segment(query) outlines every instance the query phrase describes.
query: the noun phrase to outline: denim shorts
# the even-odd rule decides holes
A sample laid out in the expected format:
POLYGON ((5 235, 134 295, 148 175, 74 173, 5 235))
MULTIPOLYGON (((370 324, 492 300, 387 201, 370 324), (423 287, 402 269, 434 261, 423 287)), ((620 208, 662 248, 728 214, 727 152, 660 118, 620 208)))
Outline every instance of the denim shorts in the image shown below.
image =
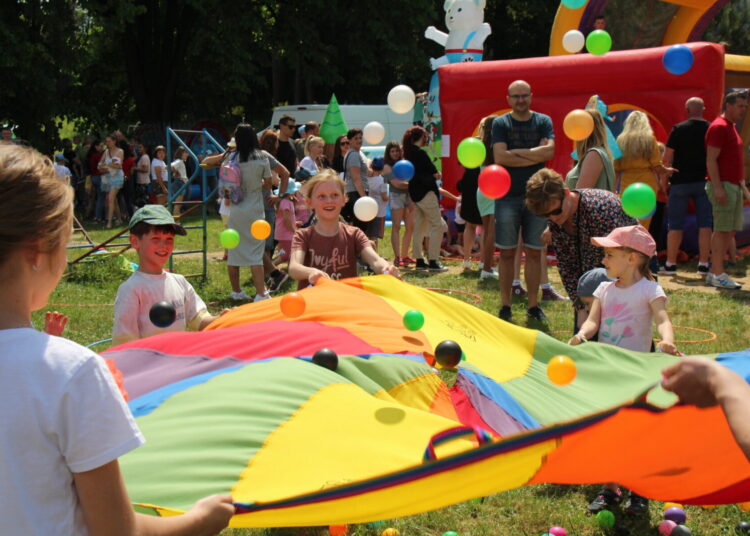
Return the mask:
POLYGON ((390 192, 390 202, 391 210, 398 210, 408 208, 412 203, 409 194, 407 190, 399 190, 395 188, 391 187, 390 192))
POLYGON ((525 204, 525 197, 506 197, 495 200, 495 243, 501 249, 515 249, 518 245, 519 228, 521 229, 524 246, 528 248, 541 250, 545 248, 541 241, 541 235, 547 226, 547 219, 537 216, 528 209, 525 204))
POLYGON ((687 214, 689 201, 692 197, 695 206, 697 226, 699 228, 712 228, 712 207, 705 190, 705 181, 670 185, 668 203, 668 230, 682 230, 684 226, 685 215, 687 214))

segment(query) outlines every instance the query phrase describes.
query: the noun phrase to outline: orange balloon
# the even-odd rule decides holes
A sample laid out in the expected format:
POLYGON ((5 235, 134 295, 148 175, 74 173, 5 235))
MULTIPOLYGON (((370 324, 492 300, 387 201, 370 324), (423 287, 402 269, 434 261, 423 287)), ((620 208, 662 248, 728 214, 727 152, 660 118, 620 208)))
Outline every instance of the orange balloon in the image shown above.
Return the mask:
POLYGON ((750 502, 746 502, 742 503, 739 503, 739 506, 741 510, 745 512, 749 512, 750 510, 750 502))
POLYGON ((572 382, 575 378, 577 373, 575 363, 570 357, 563 355, 554 356, 548 363, 547 368, 547 375, 551 382, 557 385, 566 385, 572 382))
POLYGON ((299 317, 304 313, 306 306, 305 299, 299 293, 294 292, 284 295, 280 301, 280 307, 281 311, 285 316, 293 318, 299 317))
POLYGON ((271 232, 271 226, 267 221, 263 220, 255 220, 252 224, 250 229, 252 236, 258 240, 265 240, 270 236, 271 232))
POLYGON ((592 117, 587 111, 578 109, 570 112, 566 115, 563 124, 563 129, 567 137, 575 141, 583 140, 589 137, 593 131, 594 127, 594 121, 592 117))
POLYGON ((382 531, 380 536, 399 536, 399 532, 397 529, 393 528, 387 528, 382 531))
POLYGON ((329 526, 329 536, 346 536, 348 529, 348 525, 333 525, 329 526))

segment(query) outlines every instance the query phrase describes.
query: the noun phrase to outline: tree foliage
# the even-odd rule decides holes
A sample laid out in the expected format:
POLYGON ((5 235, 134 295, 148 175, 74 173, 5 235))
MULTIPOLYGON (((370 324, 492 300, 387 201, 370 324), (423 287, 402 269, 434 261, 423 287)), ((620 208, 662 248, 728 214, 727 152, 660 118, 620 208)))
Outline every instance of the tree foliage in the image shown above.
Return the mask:
MULTIPOLYGON (((273 106, 285 103, 326 103, 334 92, 341 103, 384 103, 388 90, 400 82, 425 91, 431 75, 428 58, 442 56, 441 46, 424 38, 424 29, 431 24, 445 31, 443 0, 413 0, 407 3, 390 0, 363 0, 356 2, 337 0, 255 0, 229 3, 216 0, 8 0, 0 4, 0 119, 18 123, 17 134, 44 150, 56 145, 57 122, 64 117, 77 120, 81 128, 100 132, 137 123, 184 124, 208 118, 230 126, 243 118, 264 127, 273 106)), ((559 2, 548 0, 488 0, 484 18, 494 30, 485 43, 485 60, 540 56, 547 55, 550 31, 559 2)), ((726 4, 706 32, 706 39, 728 42, 731 53, 750 53, 750 0, 734 0, 726 4)))

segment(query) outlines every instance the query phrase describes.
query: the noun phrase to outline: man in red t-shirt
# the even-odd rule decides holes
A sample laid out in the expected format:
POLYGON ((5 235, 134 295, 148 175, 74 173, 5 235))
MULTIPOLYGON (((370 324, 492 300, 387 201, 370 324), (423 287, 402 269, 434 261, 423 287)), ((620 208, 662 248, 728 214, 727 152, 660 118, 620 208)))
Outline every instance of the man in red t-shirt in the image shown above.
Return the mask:
POLYGON ((706 155, 707 176, 706 192, 712 204, 714 231, 711 240, 711 268, 706 277, 707 284, 720 288, 737 289, 742 286, 728 277, 724 270, 724 258, 735 232, 742 229, 743 225, 742 217, 743 193, 750 199, 750 194, 744 179, 743 145, 735 124, 746 116, 748 105, 747 92, 733 91, 724 96, 724 112, 711 123, 706 134, 706 155))

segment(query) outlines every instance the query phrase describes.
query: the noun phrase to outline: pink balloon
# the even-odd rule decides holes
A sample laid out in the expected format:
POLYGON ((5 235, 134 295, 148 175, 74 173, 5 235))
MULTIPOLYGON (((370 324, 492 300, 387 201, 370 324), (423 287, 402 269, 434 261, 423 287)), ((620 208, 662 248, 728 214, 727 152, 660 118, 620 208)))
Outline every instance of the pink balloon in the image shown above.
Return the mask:
POLYGON ((501 198, 507 194, 510 188, 511 182, 510 174, 504 167, 494 164, 484 168, 480 173, 478 181, 478 185, 481 192, 488 198, 493 199, 497 199, 501 198))
POLYGON ((675 528, 677 524, 673 521, 669 520, 664 520, 659 524, 658 529, 660 533, 664 536, 670 536, 671 532, 675 528))
POLYGON ((563 528, 559 526, 554 526, 550 528, 548 532, 554 536, 567 536, 567 531, 563 528))

